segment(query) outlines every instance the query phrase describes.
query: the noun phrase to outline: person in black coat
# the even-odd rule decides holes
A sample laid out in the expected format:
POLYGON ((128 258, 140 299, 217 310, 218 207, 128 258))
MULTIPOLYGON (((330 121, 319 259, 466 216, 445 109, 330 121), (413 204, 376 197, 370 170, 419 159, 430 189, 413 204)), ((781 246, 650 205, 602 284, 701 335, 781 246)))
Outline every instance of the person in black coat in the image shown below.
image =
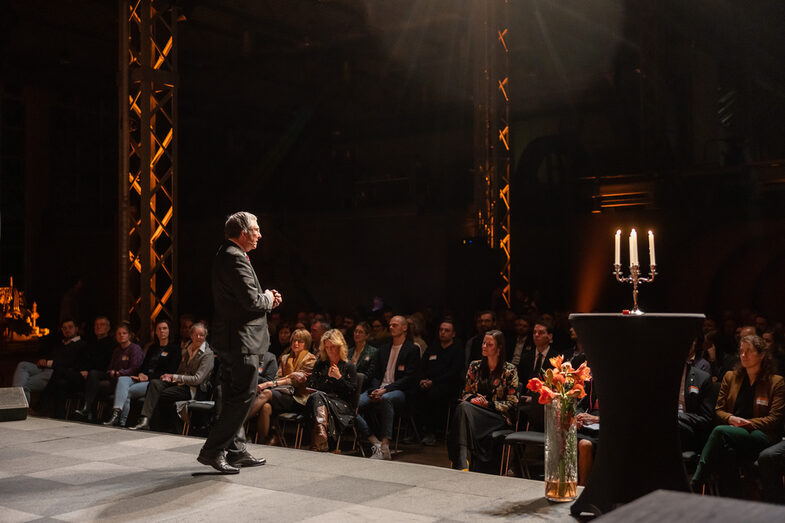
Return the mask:
POLYGON ((445 320, 439 326, 439 342, 428 347, 422 359, 422 378, 418 383, 417 399, 414 403, 418 424, 426 429, 422 441, 423 445, 434 445, 436 441, 436 433, 445 428, 446 414, 451 402, 455 401, 463 384, 463 355, 455 341, 456 336, 454 323, 450 320, 445 320))
POLYGON ((709 373, 692 366, 686 366, 680 393, 678 417, 681 441, 683 451, 690 450, 696 452, 701 451, 713 426, 713 413, 717 395, 713 393, 713 381, 709 373))
POLYGON ((213 345, 221 360, 220 379, 222 394, 221 414, 211 430, 199 454, 198 461, 224 473, 238 473, 239 467, 262 465, 266 460, 254 458, 246 451, 243 425, 256 393, 259 359, 260 355, 268 350, 270 344, 266 314, 282 302, 281 294, 274 290, 263 290, 246 253, 256 248, 261 235, 256 216, 246 212, 238 212, 228 217, 224 229, 226 239, 215 256, 212 272, 212 286, 214 309, 213 345))
POLYGON ((370 389, 362 394, 359 404, 360 414, 357 418, 358 431, 361 437, 367 438, 373 446, 371 459, 390 459, 389 442, 392 438, 395 411, 405 405, 407 398, 411 398, 415 394, 420 374, 420 350, 409 338, 407 320, 402 316, 393 316, 390 320, 389 325, 392 341, 382 346, 379 352, 379 366, 376 376, 370 377, 372 385, 370 389), (378 434, 371 434, 370 429, 362 414, 373 409, 377 412, 381 425, 375 429, 378 434))
POLYGON ((348 349, 345 339, 338 329, 330 329, 322 336, 318 351, 319 357, 309 378, 309 387, 316 390, 309 397, 305 407, 312 436, 311 450, 324 451, 336 448, 338 438, 354 419, 353 401, 356 393, 356 370, 354 364, 348 360, 348 349))

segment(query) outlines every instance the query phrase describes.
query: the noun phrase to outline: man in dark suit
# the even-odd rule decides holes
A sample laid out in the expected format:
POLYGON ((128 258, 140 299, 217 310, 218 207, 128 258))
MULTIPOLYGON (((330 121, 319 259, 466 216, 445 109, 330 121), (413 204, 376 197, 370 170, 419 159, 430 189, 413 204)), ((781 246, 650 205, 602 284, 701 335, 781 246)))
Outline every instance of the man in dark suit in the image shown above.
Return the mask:
POLYGON ((390 459, 389 442, 392 438, 395 410, 403 407, 407 399, 412 397, 416 393, 420 371, 420 350, 409 338, 407 320, 402 316, 395 316, 390 319, 389 327, 392 340, 381 347, 379 351, 379 364, 376 376, 371 377, 371 388, 362 394, 359 404, 361 415, 357 416, 358 431, 361 437, 367 437, 373 446, 371 459, 390 459), (380 434, 372 435, 362 413, 375 408, 378 414, 380 425, 377 430, 380 434), (381 435, 381 441, 377 436, 381 435))
POLYGON ((198 461, 223 473, 231 474, 239 472, 239 467, 263 465, 266 460, 253 457, 246 449, 243 424, 256 393, 258 369, 261 355, 268 350, 269 342, 266 314, 282 302, 281 294, 274 290, 262 290, 254 270, 246 253, 255 248, 261 236, 256 216, 246 212, 238 212, 228 217, 225 226, 225 240, 216 254, 212 272, 212 288, 214 303, 213 345, 221 360, 220 379, 222 394, 221 413, 199 454, 198 461))
POLYGON ((700 453, 713 427, 713 419, 716 396, 713 391, 713 384, 710 374, 690 365, 686 365, 682 380, 679 401, 678 419, 680 430, 681 442, 683 451, 691 450, 700 453))

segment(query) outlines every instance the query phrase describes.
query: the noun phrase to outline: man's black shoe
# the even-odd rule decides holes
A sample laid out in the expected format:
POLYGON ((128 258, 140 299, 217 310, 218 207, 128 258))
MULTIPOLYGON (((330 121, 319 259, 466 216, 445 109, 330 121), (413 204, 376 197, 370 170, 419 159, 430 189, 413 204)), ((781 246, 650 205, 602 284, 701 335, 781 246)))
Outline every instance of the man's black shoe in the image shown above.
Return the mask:
POLYGON ((210 466, 224 474, 238 474, 240 469, 227 463, 225 456, 221 452, 218 456, 212 457, 201 454, 197 457, 197 461, 202 464, 210 466))
POLYGON ((129 427, 130 430, 150 430, 150 427, 149 418, 142 416, 137 424, 138 425, 132 426, 134 427, 129 427))
POLYGON ((228 464, 235 467, 252 467, 264 465, 266 462, 266 458, 256 458, 250 454, 246 449, 245 451, 238 453, 228 453, 227 458, 228 464))

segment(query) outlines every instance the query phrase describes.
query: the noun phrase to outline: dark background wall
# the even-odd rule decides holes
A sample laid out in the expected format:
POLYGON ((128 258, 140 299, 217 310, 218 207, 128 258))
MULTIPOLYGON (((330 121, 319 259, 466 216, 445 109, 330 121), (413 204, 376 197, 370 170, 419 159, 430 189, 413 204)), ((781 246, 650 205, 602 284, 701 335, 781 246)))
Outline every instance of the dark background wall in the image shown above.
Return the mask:
MULTIPOLYGON (((500 254, 480 248, 474 224, 473 117, 478 17, 474 3, 450 0, 383 2, 372 0, 257 2, 236 0, 183 2, 187 20, 180 25, 180 246, 180 310, 210 314, 209 267, 226 213, 243 208, 259 213, 265 238, 252 258, 265 283, 284 291, 289 309, 351 310, 379 294, 397 308, 445 307, 466 312, 492 305, 500 254)), ((600 2, 524 0, 511 3, 510 31, 513 114, 513 276, 516 289, 537 297, 543 307, 567 310, 617 310, 629 305, 628 289, 611 277, 612 236, 617 227, 656 230, 660 277, 641 292, 644 309, 709 311, 755 307, 783 318, 783 161, 785 157, 784 14, 781 2, 694 4, 637 0, 600 2), (617 192, 627 194, 627 207, 607 207, 617 192)), ((117 281, 117 6, 112 2, 86 0, 55 4, 41 1, 6 1, 0 29, 0 199, 0 284, 12 276, 40 308, 45 323, 55 323, 61 295, 82 277, 81 317, 115 309, 117 281)))

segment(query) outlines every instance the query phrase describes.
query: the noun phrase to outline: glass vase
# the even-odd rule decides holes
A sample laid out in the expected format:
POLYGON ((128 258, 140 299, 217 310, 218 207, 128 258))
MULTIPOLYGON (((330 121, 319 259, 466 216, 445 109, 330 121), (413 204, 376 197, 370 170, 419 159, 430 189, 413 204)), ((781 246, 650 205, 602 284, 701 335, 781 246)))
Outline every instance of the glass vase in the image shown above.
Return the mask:
POLYGON ((558 396, 545 406, 545 468, 546 498, 551 501, 566 502, 574 500, 577 496, 577 441, 576 416, 576 403, 574 398, 558 396))

